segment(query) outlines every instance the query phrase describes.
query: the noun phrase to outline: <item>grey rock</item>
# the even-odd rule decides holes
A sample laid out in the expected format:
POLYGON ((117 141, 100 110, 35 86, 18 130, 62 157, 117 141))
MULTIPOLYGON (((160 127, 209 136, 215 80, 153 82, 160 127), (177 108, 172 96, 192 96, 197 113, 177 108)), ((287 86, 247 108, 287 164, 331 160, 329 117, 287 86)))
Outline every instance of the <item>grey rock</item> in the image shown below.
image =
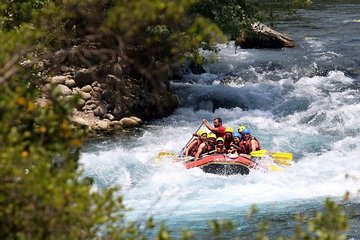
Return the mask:
POLYGON ((55 87, 55 91, 57 91, 61 94, 59 95, 65 96, 70 95, 72 92, 70 88, 64 85, 60 84, 59 85, 55 87))
POLYGON ((93 91, 93 88, 89 85, 87 85, 85 86, 80 89, 82 92, 89 93, 93 91))
POLYGON ((94 115, 96 116, 103 117, 107 112, 107 110, 105 106, 101 105, 97 107, 94 111, 94 115))
POLYGON ((65 81, 70 79, 66 76, 55 76, 50 79, 50 83, 55 84, 65 84, 65 81))
POLYGON ((113 121, 115 118, 112 114, 108 113, 107 114, 106 113, 104 117, 106 117, 104 118, 111 120, 109 121, 113 121))
POLYGON ((125 128, 129 128, 139 126, 139 123, 133 119, 128 117, 124 117, 126 118, 122 118, 120 121, 121 125, 125 128))
POLYGON ((97 131, 105 131, 109 129, 109 122, 102 120, 98 120, 100 121, 97 121, 93 124, 91 125, 91 129, 97 131))
POLYGON ((71 118, 71 121, 80 125, 86 126, 90 126, 90 123, 83 118, 78 116, 75 116, 71 118))
POLYGON ((80 91, 79 90, 80 97, 86 101, 87 100, 91 99, 91 94, 86 92, 80 91))
POLYGON ((139 125, 143 123, 143 121, 139 118, 135 116, 130 116, 130 118, 136 121, 139 125))
POLYGON ((95 70, 87 69, 82 69, 77 72, 74 78, 75 82, 76 82, 77 86, 81 86, 90 85, 96 80, 97 80, 97 74, 95 70))
POLYGON ((72 79, 67 79, 66 81, 65 79, 65 84, 66 86, 71 88, 75 86, 76 84, 74 80, 72 79))

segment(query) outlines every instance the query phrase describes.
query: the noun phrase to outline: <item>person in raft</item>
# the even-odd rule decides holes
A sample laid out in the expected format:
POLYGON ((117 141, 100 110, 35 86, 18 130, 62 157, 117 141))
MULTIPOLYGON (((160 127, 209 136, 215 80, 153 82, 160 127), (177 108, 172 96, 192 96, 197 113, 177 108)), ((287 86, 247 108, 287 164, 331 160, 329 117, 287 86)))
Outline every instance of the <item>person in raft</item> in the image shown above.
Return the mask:
POLYGON ((225 134, 225 129, 226 129, 222 124, 222 119, 218 117, 216 118, 214 118, 213 123, 214 126, 211 126, 207 120, 205 119, 202 120, 203 124, 213 133, 216 134, 217 138, 219 137, 224 138, 225 134))
POLYGON ((198 151, 198 149, 201 144, 202 143, 207 141, 207 134, 206 130, 202 129, 197 132, 197 136, 186 148, 183 154, 186 157, 191 156, 195 156, 195 155, 198 151))
POLYGON ((250 159, 253 157, 249 154, 247 154, 247 150, 245 146, 245 142, 243 141, 242 140, 242 135, 238 133, 234 133, 233 136, 233 140, 230 146, 230 148, 228 152, 229 154, 230 155, 234 157, 240 156, 250 159))
POLYGON ((215 152, 216 146, 216 135, 213 133, 209 133, 207 136, 207 141, 203 142, 199 145, 197 153, 195 155, 195 159, 193 160, 198 160, 199 158, 200 157, 205 154, 211 154, 215 152))
POLYGON ((224 145, 224 138, 220 137, 219 136, 216 140, 216 153, 219 154, 227 153, 227 151, 224 145))
POLYGON ((225 132, 224 141, 224 145, 227 150, 231 149, 230 148, 230 146, 233 140, 233 135, 234 129, 231 127, 226 127, 225 132))
POLYGON ((249 154, 254 151, 261 150, 261 146, 259 140, 253 136, 251 134, 250 130, 247 128, 246 128, 242 130, 242 140, 244 143, 246 151, 246 154, 249 154))

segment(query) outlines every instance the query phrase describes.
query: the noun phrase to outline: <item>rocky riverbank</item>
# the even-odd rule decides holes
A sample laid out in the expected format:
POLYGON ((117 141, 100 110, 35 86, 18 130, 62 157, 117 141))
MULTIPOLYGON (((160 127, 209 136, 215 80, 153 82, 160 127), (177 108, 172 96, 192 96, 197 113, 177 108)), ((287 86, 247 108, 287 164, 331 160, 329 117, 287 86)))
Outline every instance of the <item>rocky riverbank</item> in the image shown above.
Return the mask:
MULTIPOLYGON (((82 51, 78 46, 74 46, 68 50, 62 50, 54 54, 52 58, 42 61, 38 65, 43 74, 49 76, 52 72, 51 77, 46 77, 44 82, 40 85, 44 97, 38 101, 40 105, 46 102, 46 95, 49 91, 54 90, 60 95, 60 98, 67 98, 78 97, 77 105, 73 112, 73 121, 85 127, 91 135, 99 135, 113 133, 120 131, 126 128, 136 127, 140 125, 145 121, 163 117, 168 115, 174 111, 178 104, 177 97, 171 94, 168 82, 159 80, 154 82, 150 88, 147 82, 140 79, 135 79, 123 73, 129 70, 124 68, 119 62, 103 61, 97 61, 88 67, 79 64, 79 58, 81 51, 85 53, 87 49, 82 48, 82 51)), ((89 56, 89 62, 94 62, 93 56, 89 56)))

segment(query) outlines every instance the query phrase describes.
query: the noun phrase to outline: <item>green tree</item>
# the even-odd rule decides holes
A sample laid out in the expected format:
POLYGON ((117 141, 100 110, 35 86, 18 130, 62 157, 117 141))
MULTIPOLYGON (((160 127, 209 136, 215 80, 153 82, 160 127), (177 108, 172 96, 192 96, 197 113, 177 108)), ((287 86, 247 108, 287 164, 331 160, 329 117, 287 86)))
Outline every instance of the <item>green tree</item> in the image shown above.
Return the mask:
POLYGON ((33 16, 37 14, 41 8, 45 6, 50 0, 24 0, 20 1, 8 0, 4 0, 0 5, 0 28, 7 30, 18 27, 23 23, 30 22, 33 18, 33 16))
POLYGON ((193 11, 209 19, 218 25, 221 30, 227 35, 229 39, 233 40, 242 34, 251 31, 251 25, 252 23, 266 19, 274 20, 274 11, 281 10, 286 10, 290 13, 294 13, 296 9, 305 7, 312 3, 310 0, 286 0, 270 1, 256 0, 258 1, 250 0, 201 0, 193 7, 193 11))
POLYGON ((123 214, 126 210, 122 203, 122 197, 113 195, 116 189, 109 189, 102 192, 91 191, 92 183, 82 178, 81 171, 78 167, 78 158, 81 145, 81 134, 69 119, 75 99, 64 100, 59 99, 56 92, 50 92, 45 103, 40 106, 38 102, 40 96, 38 90, 39 77, 34 69, 25 67, 20 64, 35 48, 43 36, 42 31, 36 31, 31 24, 22 23, 21 25, 11 28, 5 27, 0 30, 0 85, 2 92, 0 98, 0 239, 83 239, 100 238, 113 239, 136 238, 135 225, 123 223, 123 214))
POLYGON ((259 12, 258 5, 252 1, 240 0, 201 0, 194 6, 193 10, 203 16, 211 20, 218 25, 221 30, 227 35, 229 39, 234 39, 239 36, 241 32, 247 31, 252 23, 260 18, 259 12))

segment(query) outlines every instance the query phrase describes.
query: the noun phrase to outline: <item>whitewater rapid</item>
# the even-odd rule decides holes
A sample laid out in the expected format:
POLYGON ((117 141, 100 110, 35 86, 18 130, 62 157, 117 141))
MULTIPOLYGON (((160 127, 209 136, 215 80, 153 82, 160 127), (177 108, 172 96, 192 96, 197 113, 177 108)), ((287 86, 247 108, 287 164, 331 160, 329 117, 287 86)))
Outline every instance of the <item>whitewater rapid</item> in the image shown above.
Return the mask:
POLYGON ((359 38, 349 33, 355 28, 360 31, 360 24, 346 20, 354 18, 360 8, 358 4, 344 6, 339 4, 340 9, 348 11, 348 15, 337 16, 333 9, 328 9, 327 19, 319 17, 319 10, 301 13, 302 19, 289 23, 281 23, 283 28, 294 35, 299 45, 294 49, 272 50, 248 50, 236 49, 232 44, 219 46, 220 52, 217 62, 205 66, 207 73, 200 75, 189 75, 182 81, 172 81, 172 90, 179 96, 180 106, 171 116, 149 123, 125 136, 89 143, 82 152, 80 161, 86 175, 94 178, 96 187, 100 190, 112 186, 120 185, 126 206, 133 209, 127 216, 135 221, 154 216, 161 220, 167 220, 175 226, 202 227, 199 222, 214 219, 238 219, 245 216, 251 206, 255 204, 266 213, 261 217, 269 218, 276 212, 284 212, 289 216, 308 209, 329 197, 339 200, 349 191, 353 203, 359 203, 360 157, 360 78, 355 67, 359 58, 349 46, 356 45, 360 50, 360 45, 353 42, 359 38), (223 176, 207 174, 198 169, 187 170, 180 164, 165 159, 160 165, 154 162, 161 151, 177 153, 189 140, 204 118, 211 122, 214 117, 221 117, 225 126, 237 127, 245 124, 261 142, 264 149, 283 152, 292 152, 294 156, 293 164, 277 172, 251 171, 249 175, 223 176), (333 26, 325 27, 330 16, 347 35, 354 36, 342 45, 333 43, 341 37, 333 33, 333 26), (314 29, 306 25, 295 25, 316 17, 325 26, 320 35, 314 34, 314 29))
MULTIPOLYGON (((265 93, 269 102, 260 110, 255 108, 265 101, 262 97, 249 107, 256 109, 243 111, 239 108, 226 109, 220 108, 213 112, 205 110, 195 111, 189 108, 179 108, 173 115, 146 125, 142 131, 126 139, 114 139, 104 144, 103 149, 81 154, 87 175, 92 176, 100 187, 106 187, 121 183, 127 205, 135 209, 139 216, 150 209, 156 213, 187 214, 202 212, 217 212, 220 208, 224 211, 236 208, 248 207, 253 204, 270 203, 303 199, 314 199, 320 197, 341 197, 348 191, 355 197, 359 189, 358 180, 360 176, 360 134, 360 99, 356 91, 348 88, 354 81, 335 70, 326 76, 304 77, 295 82, 286 78, 277 82, 266 82, 259 84, 246 84, 238 88, 244 90, 239 93, 248 96, 265 93), (203 118, 210 120, 219 116, 223 118, 224 125, 236 128, 240 125, 247 125, 261 141, 263 148, 275 151, 289 151, 294 153, 294 164, 281 172, 271 172, 253 171, 247 176, 232 176, 228 177, 205 174, 199 169, 185 170, 181 165, 167 161, 157 166, 154 161, 160 151, 164 151, 177 153, 186 143, 203 118), (287 92, 282 95, 282 101, 275 100, 279 92, 287 92), (297 104, 302 106, 301 111, 297 111, 297 104), (310 99, 303 103, 301 99, 310 99), (281 114, 278 113, 278 108, 282 110, 281 114), (250 89, 257 89, 256 93, 250 89), (348 89, 340 91, 336 89, 348 89)), ((209 90, 218 88, 217 84, 209 86, 209 90)), ((189 86, 193 90, 196 95, 198 89, 189 86)))

